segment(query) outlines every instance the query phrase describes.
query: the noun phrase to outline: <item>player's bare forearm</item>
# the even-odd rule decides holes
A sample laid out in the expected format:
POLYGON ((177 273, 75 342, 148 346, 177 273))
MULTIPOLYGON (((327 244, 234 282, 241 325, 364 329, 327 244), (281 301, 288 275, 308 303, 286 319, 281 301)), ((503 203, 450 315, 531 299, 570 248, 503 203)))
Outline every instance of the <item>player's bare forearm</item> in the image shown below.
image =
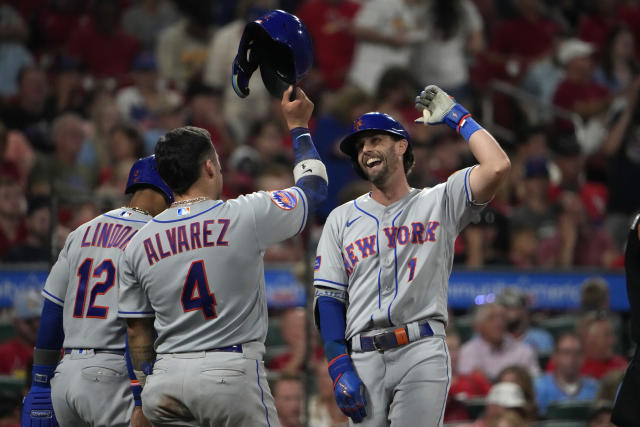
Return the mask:
POLYGON ((472 170, 469 177, 471 189, 474 199, 478 203, 483 203, 489 201, 495 194, 499 187, 509 174, 510 168, 510 160, 504 151, 490 133, 482 128, 471 135, 469 139, 469 147, 474 156, 480 164, 472 170))
POLYGON ((140 319, 127 319, 127 327, 129 350, 133 367, 137 371, 143 371, 146 365, 152 363, 155 359, 156 354, 153 346, 155 333, 153 325, 153 319, 142 318, 140 319))

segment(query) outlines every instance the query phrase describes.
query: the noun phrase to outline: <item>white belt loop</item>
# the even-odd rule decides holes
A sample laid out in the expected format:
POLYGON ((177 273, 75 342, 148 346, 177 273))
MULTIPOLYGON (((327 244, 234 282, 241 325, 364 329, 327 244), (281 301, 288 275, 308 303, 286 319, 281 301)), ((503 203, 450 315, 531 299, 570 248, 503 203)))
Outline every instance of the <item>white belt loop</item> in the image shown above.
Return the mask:
POLYGON ((351 350, 357 352, 362 352, 360 336, 360 334, 358 334, 351 338, 351 350))
POLYGON ((420 337, 420 331, 419 324, 416 320, 416 322, 412 322, 407 324, 406 327, 408 332, 408 336, 409 342, 413 342, 419 339, 420 337))

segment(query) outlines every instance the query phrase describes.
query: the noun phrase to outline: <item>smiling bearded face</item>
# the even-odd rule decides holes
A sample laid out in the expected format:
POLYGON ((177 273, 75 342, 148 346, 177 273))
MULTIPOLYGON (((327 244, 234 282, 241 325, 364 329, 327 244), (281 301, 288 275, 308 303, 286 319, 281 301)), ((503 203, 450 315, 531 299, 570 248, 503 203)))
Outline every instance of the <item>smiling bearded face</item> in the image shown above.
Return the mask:
POLYGON ((403 167, 402 162, 402 155, 398 153, 396 146, 397 142, 391 135, 384 133, 375 133, 373 134, 365 135, 359 140, 357 145, 358 153, 358 162, 370 182, 379 188, 385 184, 388 180, 398 169, 403 167))

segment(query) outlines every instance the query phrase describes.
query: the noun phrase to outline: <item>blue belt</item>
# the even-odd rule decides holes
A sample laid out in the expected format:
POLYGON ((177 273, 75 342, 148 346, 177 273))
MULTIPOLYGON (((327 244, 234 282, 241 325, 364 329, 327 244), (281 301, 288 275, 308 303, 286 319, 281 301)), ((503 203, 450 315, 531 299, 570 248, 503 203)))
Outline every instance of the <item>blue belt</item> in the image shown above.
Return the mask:
MULTIPOLYGON (((383 352, 389 349, 405 345, 410 343, 407 325, 391 331, 370 336, 361 336, 360 339, 361 352, 374 351, 383 352)), ((433 336, 434 332, 428 322, 419 324, 419 337, 433 336)))
POLYGON ((84 349, 65 349, 64 353, 66 354, 70 354, 75 350, 82 355, 83 351, 92 351, 97 354, 98 353, 102 353, 115 354, 124 356, 125 352, 124 350, 120 350, 100 349, 90 349, 88 348, 84 349))

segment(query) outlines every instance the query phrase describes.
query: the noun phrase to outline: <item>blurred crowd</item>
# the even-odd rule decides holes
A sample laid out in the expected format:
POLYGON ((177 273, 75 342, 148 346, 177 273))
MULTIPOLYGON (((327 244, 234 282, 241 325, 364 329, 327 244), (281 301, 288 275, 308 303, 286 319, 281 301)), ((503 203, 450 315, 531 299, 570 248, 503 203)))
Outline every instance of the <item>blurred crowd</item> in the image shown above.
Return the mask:
MULTIPOLYGON (((456 241, 455 264, 470 267, 497 265, 529 269, 589 267, 622 268, 624 243, 631 215, 640 208, 640 192, 623 190, 640 179, 640 1, 634 0, 139 0, 5 0, 0 3, 0 263, 53 261, 70 230, 108 209, 123 205, 122 195, 130 167, 137 158, 152 153, 157 139, 167 130, 188 124, 206 128, 211 134, 224 169, 224 197, 293 186, 291 141, 277 101, 269 96, 256 72, 247 99, 238 98, 231 87, 231 66, 245 24, 275 7, 297 14, 312 34, 315 65, 300 84, 315 104, 311 133, 329 173, 330 196, 317 215, 311 236, 316 236, 332 208, 368 191, 337 146, 355 118, 367 111, 381 111, 396 117, 410 132, 416 163, 408 178, 414 188, 442 183, 451 173, 474 162, 464 140, 447 128, 417 125, 413 99, 426 84, 438 84, 471 110, 478 121, 494 133, 511 158, 512 174, 497 196, 456 241)), ((467 396, 486 396, 491 405, 507 395, 521 411, 510 418, 543 415, 556 392, 571 396, 584 392, 576 380, 595 393, 598 385, 579 376, 607 377, 599 361, 611 348, 612 329, 620 330, 620 317, 599 314, 593 319, 581 315, 575 332, 553 338, 532 331, 512 333, 511 304, 488 304, 473 313, 475 338, 450 333, 454 374, 467 396), (502 364, 473 365, 483 359, 475 354, 501 360, 495 351, 514 351, 502 364), (526 374, 536 377, 522 382, 522 398, 503 383, 526 374), (526 360, 528 371, 508 371, 511 362, 526 360), (552 358, 550 365, 540 365, 539 355, 552 358)), ((293 239, 266 251, 265 261, 298 262, 303 259, 302 241, 293 239)), ((288 367, 274 394, 300 396, 300 378, 288 367)), ((277 360, 279 367, 300 365, 300 348, 291 357, 277 360)), ((489 424, 502 416, 488 408, 483 426, 523 424, 489 424)), ((330 404, 329 394, 319 396, 312 409, 330 404)), ((318 389, 322 390, 327 370, 319 366, 318 389)), ((341 417, 334 407, 323 425, 341 417)), ((627 360, 614 359, 617 369, 627 360)))
MULTIPOLYGON (((568 1, 518 0, 311 0, 173 1, 163 0, 6 0, 0 7, 0 210, 0 257, 3 261, 50 260, 67 232, 101 211, 119 205, 131 162, 152 151, 157 140, 166 130, 190 123, 210 131, 225 170, 224 197, 290 185, 291 142, 276 99, 269 97, 257 73, 250 85, 251 95, 243 101, 233 93, 229 74, 244 25, 275 6, 297 13, 312 35, 316 64, 300 84, 316 104, 311 132, 328 169, 331 194, 315 220, 318 228, 333 207, 368 189, 352 170, 350 162, 336 147, 357 115, 372 110, 387 112, 400 120, 409 131, 417 160, 409 181, 415 187, 432 186, 473 161, 463 140, 445 128, 414 125, 413 97, 427 84, 438 84, 468 107, 498 138, 510 156, 513 166, 510 180, 477 221, 460 236, 456 246, 456 263, 472 267, 495 264, 525 268, 620 267, 626 227, 633 212, 640 208, 640 193, 623 190, 640 178, 640 137, 638 115, 640 31, 640 2, 633 0, 568 1)), ((297 242, 277 249, 266 257, 284 261, 298 260, 297 242)))

